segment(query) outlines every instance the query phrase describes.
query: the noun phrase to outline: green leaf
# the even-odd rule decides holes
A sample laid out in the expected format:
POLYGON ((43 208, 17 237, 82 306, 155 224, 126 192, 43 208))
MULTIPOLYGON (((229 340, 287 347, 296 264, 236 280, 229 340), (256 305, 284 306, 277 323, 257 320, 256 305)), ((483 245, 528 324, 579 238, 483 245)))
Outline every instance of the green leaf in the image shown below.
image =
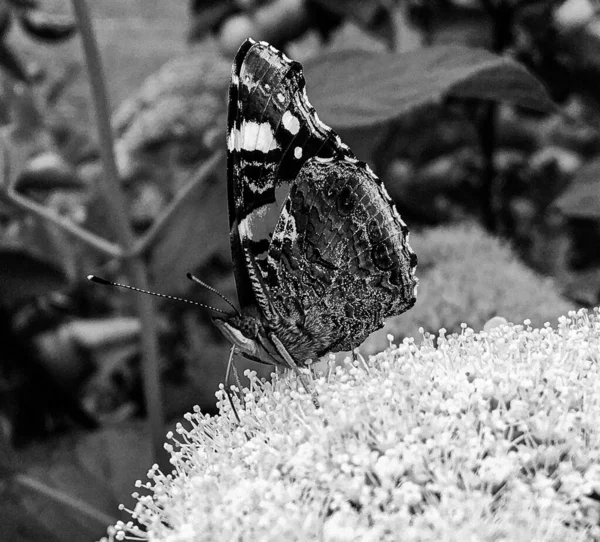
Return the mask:
POLYGON ((6 35, 11 28, 12 24, 12 16, 11 11, 8 5, 4 2, 0 2, 0 39, 4 42, 6 35))
POLYGON ((578 171, 565 191, 555 200, 554 205, 560 209, 567 216, 573 218, 596 219, 600 219, 600 158, 587 164, 578 171))
POLYGON ((1 68, 17 80, 24 83, 29 83, 29 76, 27 70, 27 68, 10 45, 1 40, 0 45, 0 68, 1 68))
POLYGON ((227 237, 228 228, 226 203, 226 183, 220 177, 217 181, 213 178, 206 181, 196 188, 187 196, 186 201, 171 218, 168 224, 157 240, 151 255, 150 269, 154 287, 158 290, 174 295, 186 296, 192 284, 186 278, 186 273, 204 266, 216 255, 222 254, 226 260, 229 256, 227 237))
POLYGON ((386 16, 391 12, 386 2, 379 0, 315 0, 315 2, 330 11, 339 15, 351 17, 365 27, 373 23, 379 17, 381 12, 385 12, 386 16))
POLYGON ((324 121, 339 129, 371 126, 395 119, 418 107, 448 96, 508 101, 522 106, 544 111, 556 108, 543 85, 520 64, 508 58, 499 56, 482 49, 475 49, 459 46, 444 46, 427 48, 407 53, 382 53, 362 51, 344 51, 332 53, 306 63, 305 68, 309 98, 324 121))
POLYGON ((75 169, 57 153, 52 151, 48 151, 39 154, 30 159, 23 170, 19 174, 15 186, 20 192, 25 192, 29 190, 40 190, 49 191, 57 189, 70 190, 81 190, 85 188, 84 184, 77 176, 75 169))
POLYGON ((385 0, 313 0, 313 4, 318 4, 328 13, 334 14, 340 17, 347 18, 353 21, 360 27, 377 36, 381 37, 392 48, 395 41, 396 29, 394 22, 393 10, 389 2, 385 0))
POLYGON ((215 3, 210 4, 202 2, 196 2, 192 9, 190 28, 188 32, 188 40, 193 41, 198 41, 211 31, 216 28, 234 12, 235 6, 227 2, 215 3))
POLYGON ((40 529, 44 529, 53 536, 50 540, 96 540, 106 533, 106 528, 119 518, 118 504, 123 503, 129 508, 133 507, 135 502, 131 495, 137 479, 147 480, 146 474, 151 462, 149 439, 146 426, 141 422, 127 422, 98 431, 73 433, 30 447, 20 453, 23 466, 23 476, 17 478, 18 486, 21 495, 20 512, 24 522, 29 516, 37 519, 40 529))
POLYGON ((75 21, 71 16, 45 12, 40 10, 31 9, 23 12, 19 17, 22 27, 32 38, 49 43, 58 43, 63 42, 73 37, 77 29, 75 21))
POLYGON ((7 307, 12 307, 33 298, 63 289, 68 285, 67 277, 64 272, 51 263, 43 260, 18 248, 0 247, 0 260, 2 264, 0 268, 0 303, 7 307))

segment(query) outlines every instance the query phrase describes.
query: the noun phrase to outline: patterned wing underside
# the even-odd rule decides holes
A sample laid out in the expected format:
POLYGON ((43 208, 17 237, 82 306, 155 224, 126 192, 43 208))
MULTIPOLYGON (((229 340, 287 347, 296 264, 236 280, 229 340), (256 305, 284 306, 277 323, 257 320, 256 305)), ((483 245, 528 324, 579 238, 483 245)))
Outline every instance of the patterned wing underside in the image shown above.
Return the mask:
POLYGON ((266 43, 258 43, 248 40, 239 51, 234 62, 230 90, 228 126, 228 171, 231 242, 240 302, 243 307, 257 302, 265 315, 269 315, 270 307, 264 284, 267 252, 271 237, 291 185, 306 162, 313 157, 353 158, 352 152, 331 129, 321 122, 306 96, 302 66, 266 43))
POLYGON ((268 252, 267 280, 276 285, 269 290, 273 305, 281 318, 277 332, 292 356, 299 360, 313 359, 330 351, 349 350, 359 345, 372 332, 382 326, 384 318, 402 313, 412 307, 416 299, 414 270, 416 266, 416 257, 408 245, 408 231, 379 180, 364 163, 351 158, 341 160, 322 160, 317 158, 308 162, 301 171, 285 203, 268 252))
POLYGON ((334 131, 321 122, 307 98, 301 66, 267 44, 248 40, 241 48, 234 62, 230 90, 228 126, 228 171, 231 241, 239 300, 242 307, 258 307, 262 319, 300 365, 329 351, 352 349, 357 346, 388 317, 402 313, 414 305, 417 280, 414 275, 416 257, 408 245, 408 232, 380 181, 366 164, 358 161, 334 131))

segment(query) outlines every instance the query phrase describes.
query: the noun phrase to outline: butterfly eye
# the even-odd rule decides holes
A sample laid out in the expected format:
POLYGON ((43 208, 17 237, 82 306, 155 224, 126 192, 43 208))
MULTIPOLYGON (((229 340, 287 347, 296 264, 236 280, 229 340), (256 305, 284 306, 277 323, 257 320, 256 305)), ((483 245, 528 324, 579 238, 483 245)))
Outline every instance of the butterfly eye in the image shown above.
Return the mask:
POLYGON ((259 332, 258 325, 254 318, 242 317, 244 318, 239 319, 239 331, 247 338, 254 339, 258 336, 259 332))

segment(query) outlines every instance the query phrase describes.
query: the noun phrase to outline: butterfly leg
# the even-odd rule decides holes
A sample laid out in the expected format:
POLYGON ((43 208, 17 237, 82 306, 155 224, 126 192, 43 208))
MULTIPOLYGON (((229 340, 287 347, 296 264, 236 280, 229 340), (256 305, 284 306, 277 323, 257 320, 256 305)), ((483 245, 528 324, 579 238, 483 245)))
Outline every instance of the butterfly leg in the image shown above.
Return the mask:
POLYGON ((242 391, 242 385, 239 376, 237 368, 233 358, 235 349, 235 344, 231 349, 227 368, 225 380, 227 384, 230 378, 230 374, 232 371, 234 378, 235 384, 237 385, 239 397, 241 402, 242 406, 246 406, 245 405, 244 397, 242 391))
POLYGON ((241 387, 239 383, 239 378, 237 372, 233 363, 233 359, 235 351, 235 345, 233 345, 230 351, 228 363, 226 373, 224 390, 227 396, 231 406, 238 423, 242 424, 241 423, 238 413, 231 396, 231 393, 228 387, 230 372, 233 367, 235 377, 241 394, 241 387))
POLYGON ((320 405, 317 393, 307 376, 301 372, 298 366, 276 335, 271 333, 269 337, 278 352, 288 365, 295 372, 306 391, 312 398, 313 403, 316 408, 320 408, 320 405))
POLYGON ((233 362, 231 368, 232 366, 232 370, 234 378, 235 383, 236 383, 242 404, 243 406, 244 404, 244 397, 242 393, 242 386, 237 368, 235 362, 233 362))

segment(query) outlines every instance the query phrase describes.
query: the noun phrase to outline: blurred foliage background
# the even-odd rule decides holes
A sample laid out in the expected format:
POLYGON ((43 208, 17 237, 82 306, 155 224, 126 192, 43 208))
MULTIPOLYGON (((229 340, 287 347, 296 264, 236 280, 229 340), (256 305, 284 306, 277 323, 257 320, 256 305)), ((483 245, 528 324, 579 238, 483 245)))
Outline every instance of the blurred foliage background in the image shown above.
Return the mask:
MULTIPOLYGON (((89 4, 107 80, 118 170, 130 225, 138 239, 153 238, 142 255, 153 290, 220 306, 214 295, 187 282, 185 272, 192 272, 235 301, 229 246, 224 151, 227 87, 233 54, 245 38, 265 39, 305 65, 309 97, 321 115, 382 178, 411 230, 411 243, 419 257, 419 298, 415 309, 391 321, 364 344, 363 353, 375 353, 387 345, 386 334, 417 336, 420 329, 457 331, 463 321, 477 330, 494 316, 541 325, 576 307, 597 305, 600 300, 600 78, 600 16, 592 0, 241 0, 215 1, 98 0, 89 4), (352 70, 369 74, 364 84, 343 79, 352 70), (393 112, 385 112, 377 99, 389 96, 393 112), (370 114, 359 107, 365 95, 371 95, 370 114), (549 94, 556 107, 544 103, 549 94)), ((67 0, 0 0, 0 142, 3 176, 0 185, 0 460, 0 515, 10 540, 97 539, 117 514, 116 503, 130 501, 130 489, 151 463, 139 339, 142 329, 130 292, 94 286, 84 279, 89 272, 125 283, 128 279, 123 262, 44 218, 41 207, 110 243, 117 240, 100 187, 104 176, 85 62, 72 9, 67 0)), ((164 417, 171 422, 196 405, 209 414, 216 413, 214 393, 224 376, 228 348, 210 322, 210 312, 161 300, 157 314, 164 417)), ((238 369, 253 368, 268 377, 269 370, 240 360, 238 369)))

